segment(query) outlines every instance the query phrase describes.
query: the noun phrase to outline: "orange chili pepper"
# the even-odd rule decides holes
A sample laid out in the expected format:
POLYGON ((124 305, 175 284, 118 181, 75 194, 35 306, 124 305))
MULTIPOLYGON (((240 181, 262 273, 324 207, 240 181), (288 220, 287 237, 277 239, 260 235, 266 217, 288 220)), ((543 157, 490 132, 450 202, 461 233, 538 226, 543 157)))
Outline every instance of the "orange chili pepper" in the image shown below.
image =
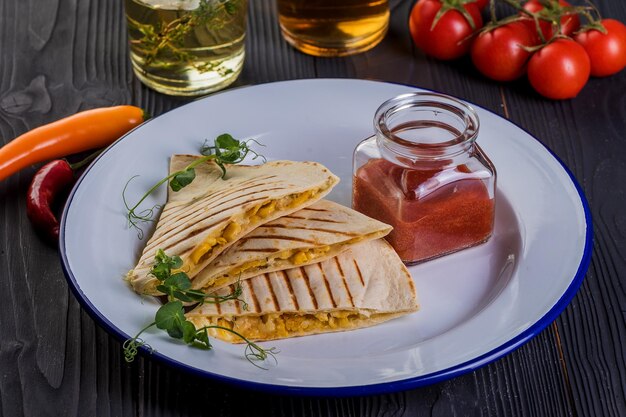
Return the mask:
POLYGON ((10 176, 29 165, 89 150, 107 146, 127 132, 144 121, 144 111, 138 107, 126 105, 112 107, 98 108, 77 113, 73 115, 46 125, 36 128, 16 138, 0 149, 0 181, 10 176))

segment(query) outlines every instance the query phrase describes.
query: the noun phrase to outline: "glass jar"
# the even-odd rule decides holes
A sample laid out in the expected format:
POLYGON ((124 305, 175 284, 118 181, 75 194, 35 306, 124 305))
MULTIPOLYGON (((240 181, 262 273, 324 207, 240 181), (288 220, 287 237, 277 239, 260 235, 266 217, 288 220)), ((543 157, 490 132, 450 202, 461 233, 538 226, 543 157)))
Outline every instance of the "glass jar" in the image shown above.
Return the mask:
POLYGON ((363 141, 355 149, 353 163, 353 207, 360 212, 393 226, 393 230, 386 238, 406 264, 412 264, 432 259, 483 243, 490 238, 494 226, 496 172, 492 163, 475 142, 479 131, 478 116, 472 107, 452 97, 434 93, 411 93, 398 96, 383 103, 376 112, 374 120, 375 135, 363 141))

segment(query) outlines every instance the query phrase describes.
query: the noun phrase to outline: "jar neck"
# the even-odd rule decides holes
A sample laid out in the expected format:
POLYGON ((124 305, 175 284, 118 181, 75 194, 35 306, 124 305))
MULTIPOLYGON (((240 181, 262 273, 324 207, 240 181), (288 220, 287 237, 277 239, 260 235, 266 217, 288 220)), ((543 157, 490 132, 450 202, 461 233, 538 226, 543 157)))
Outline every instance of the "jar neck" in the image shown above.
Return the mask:
POLYGON ((409 167, 419 167, 426 168, 457 164, 473 154, 479 127, 478 115, 471 106, 449 96, 435 93, 411 93, 398 96, 387 101, 378 108, 374 120, 377 144, 385 158, 409 167))

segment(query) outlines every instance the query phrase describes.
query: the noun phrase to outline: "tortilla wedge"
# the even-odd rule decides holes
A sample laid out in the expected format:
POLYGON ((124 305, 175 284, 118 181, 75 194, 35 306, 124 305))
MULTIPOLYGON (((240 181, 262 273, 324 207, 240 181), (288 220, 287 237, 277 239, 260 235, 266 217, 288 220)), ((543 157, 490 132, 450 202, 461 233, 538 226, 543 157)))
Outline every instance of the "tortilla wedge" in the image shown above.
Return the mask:
MULTIPOLYGON (((169 256, 178 255, 184 260, 182 269, 191 279, 220 254, 244 235, 263 224, 312 204, 325 196, 339 180, 326 167, 314 162, 274 161, 256 166, 235 165, 227 166, 226 178, 222 179, 222 171, 215 163, 206 163, 196 167, 196 178, 192 183, 178 192, 168 191, 168 200, 163 209, 153 234, 145 247, 136 267, 127 274, 127 279, 137 293, 160 295, 156 288, 158 282, 150 273, 156 251, 162 248, 169 256)), ((189 155, 173 155, 170 162, 170 172, 181 170, 200 156, 189 155)))
POLYGON ((232 246, 215 259, 193 279, 193 288, 209 293, 242 280, 264 273, 287 269, 319 262, 333 257, 357 242, 372 240, 385 236, 392 230, 391 226, 368 217, 352 209, 327 200, 321 200, 292 214, 284 216, 260 226, 239 240, 232 246))
MULTIPOLYGON (((241 282, 242 290, 242 299, 247 305, 247 311, 241 301, 227 301, 220 304, 206 304, 198 306, 186 314, 188 318, 198 330, 206 326, 218 325, 231 328, 251 340, 261 341, 356 329, 374 325, 419 310, 414 283, 407 269, 387 242, 382 239, 355 244, 334 258, 319 263, 277 272, 266 273, 241 282)), ((209 328, 209 335, 229 342, 238 343, 242 340, 230 332, 221 329, 209 328)), ((225 296, 235 289, 231 286, 216 292, 225 296)))

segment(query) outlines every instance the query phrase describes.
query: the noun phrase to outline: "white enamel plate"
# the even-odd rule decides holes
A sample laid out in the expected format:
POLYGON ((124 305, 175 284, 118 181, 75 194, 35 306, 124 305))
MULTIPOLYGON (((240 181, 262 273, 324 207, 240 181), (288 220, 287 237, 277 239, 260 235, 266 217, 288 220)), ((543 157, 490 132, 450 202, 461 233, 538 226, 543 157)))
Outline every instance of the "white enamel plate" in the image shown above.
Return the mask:
MULTIPOLYGON (((589 263, 592 236, 590 215, 584 196, 569 172, 550 151, 526 132, 487 110, 477 108, 481 123, 478 142, 492 160, 498 172, 496 225, 494 235, 486 244, 410 268, 418 292, 420 312, 367 329, 264 343, 279 348, 278 364, 268 363, 268 370, 258 369, 243 358, 243 345, 232 345, 216 340, 212 352, 191 348, 157 330, 146 332, 144 339, 156 351, 144 354, 189 371, 251 388, 311 395, 355 395, 397 391, 440 381, 478 368, 510 352, 540 332, 565 308, 579 287, 589 263)), ((166 175, 171 153, 197 153, 204 140, 227 132, 238 138, 255 138, 266 147, 256 148, 270 160, 282 159, 319 161, 342 179, 328 198, 349 206, 350 202, 352 152, 357 143, 373 133, 372 118, 377 107, 392 96, 418 90, 412 87, 359 80, 303 80, 268 84, 234 90, 193 102, 145 123, 107 149, 88 169, 73 191, 64 212, 61 233, 61 257, 68 281, 81 303, 101 325, 124 341, 154 319, 157 303, 132 292, 122 278, 135 264, 145 242, 138 239, 135 231, 127 227, 121 193, 128 179, 138 174, 126 194, 135 201, 154 183, 166 175)), ((165 201, 165 188, 147 200, 145 207, 165 201)))

